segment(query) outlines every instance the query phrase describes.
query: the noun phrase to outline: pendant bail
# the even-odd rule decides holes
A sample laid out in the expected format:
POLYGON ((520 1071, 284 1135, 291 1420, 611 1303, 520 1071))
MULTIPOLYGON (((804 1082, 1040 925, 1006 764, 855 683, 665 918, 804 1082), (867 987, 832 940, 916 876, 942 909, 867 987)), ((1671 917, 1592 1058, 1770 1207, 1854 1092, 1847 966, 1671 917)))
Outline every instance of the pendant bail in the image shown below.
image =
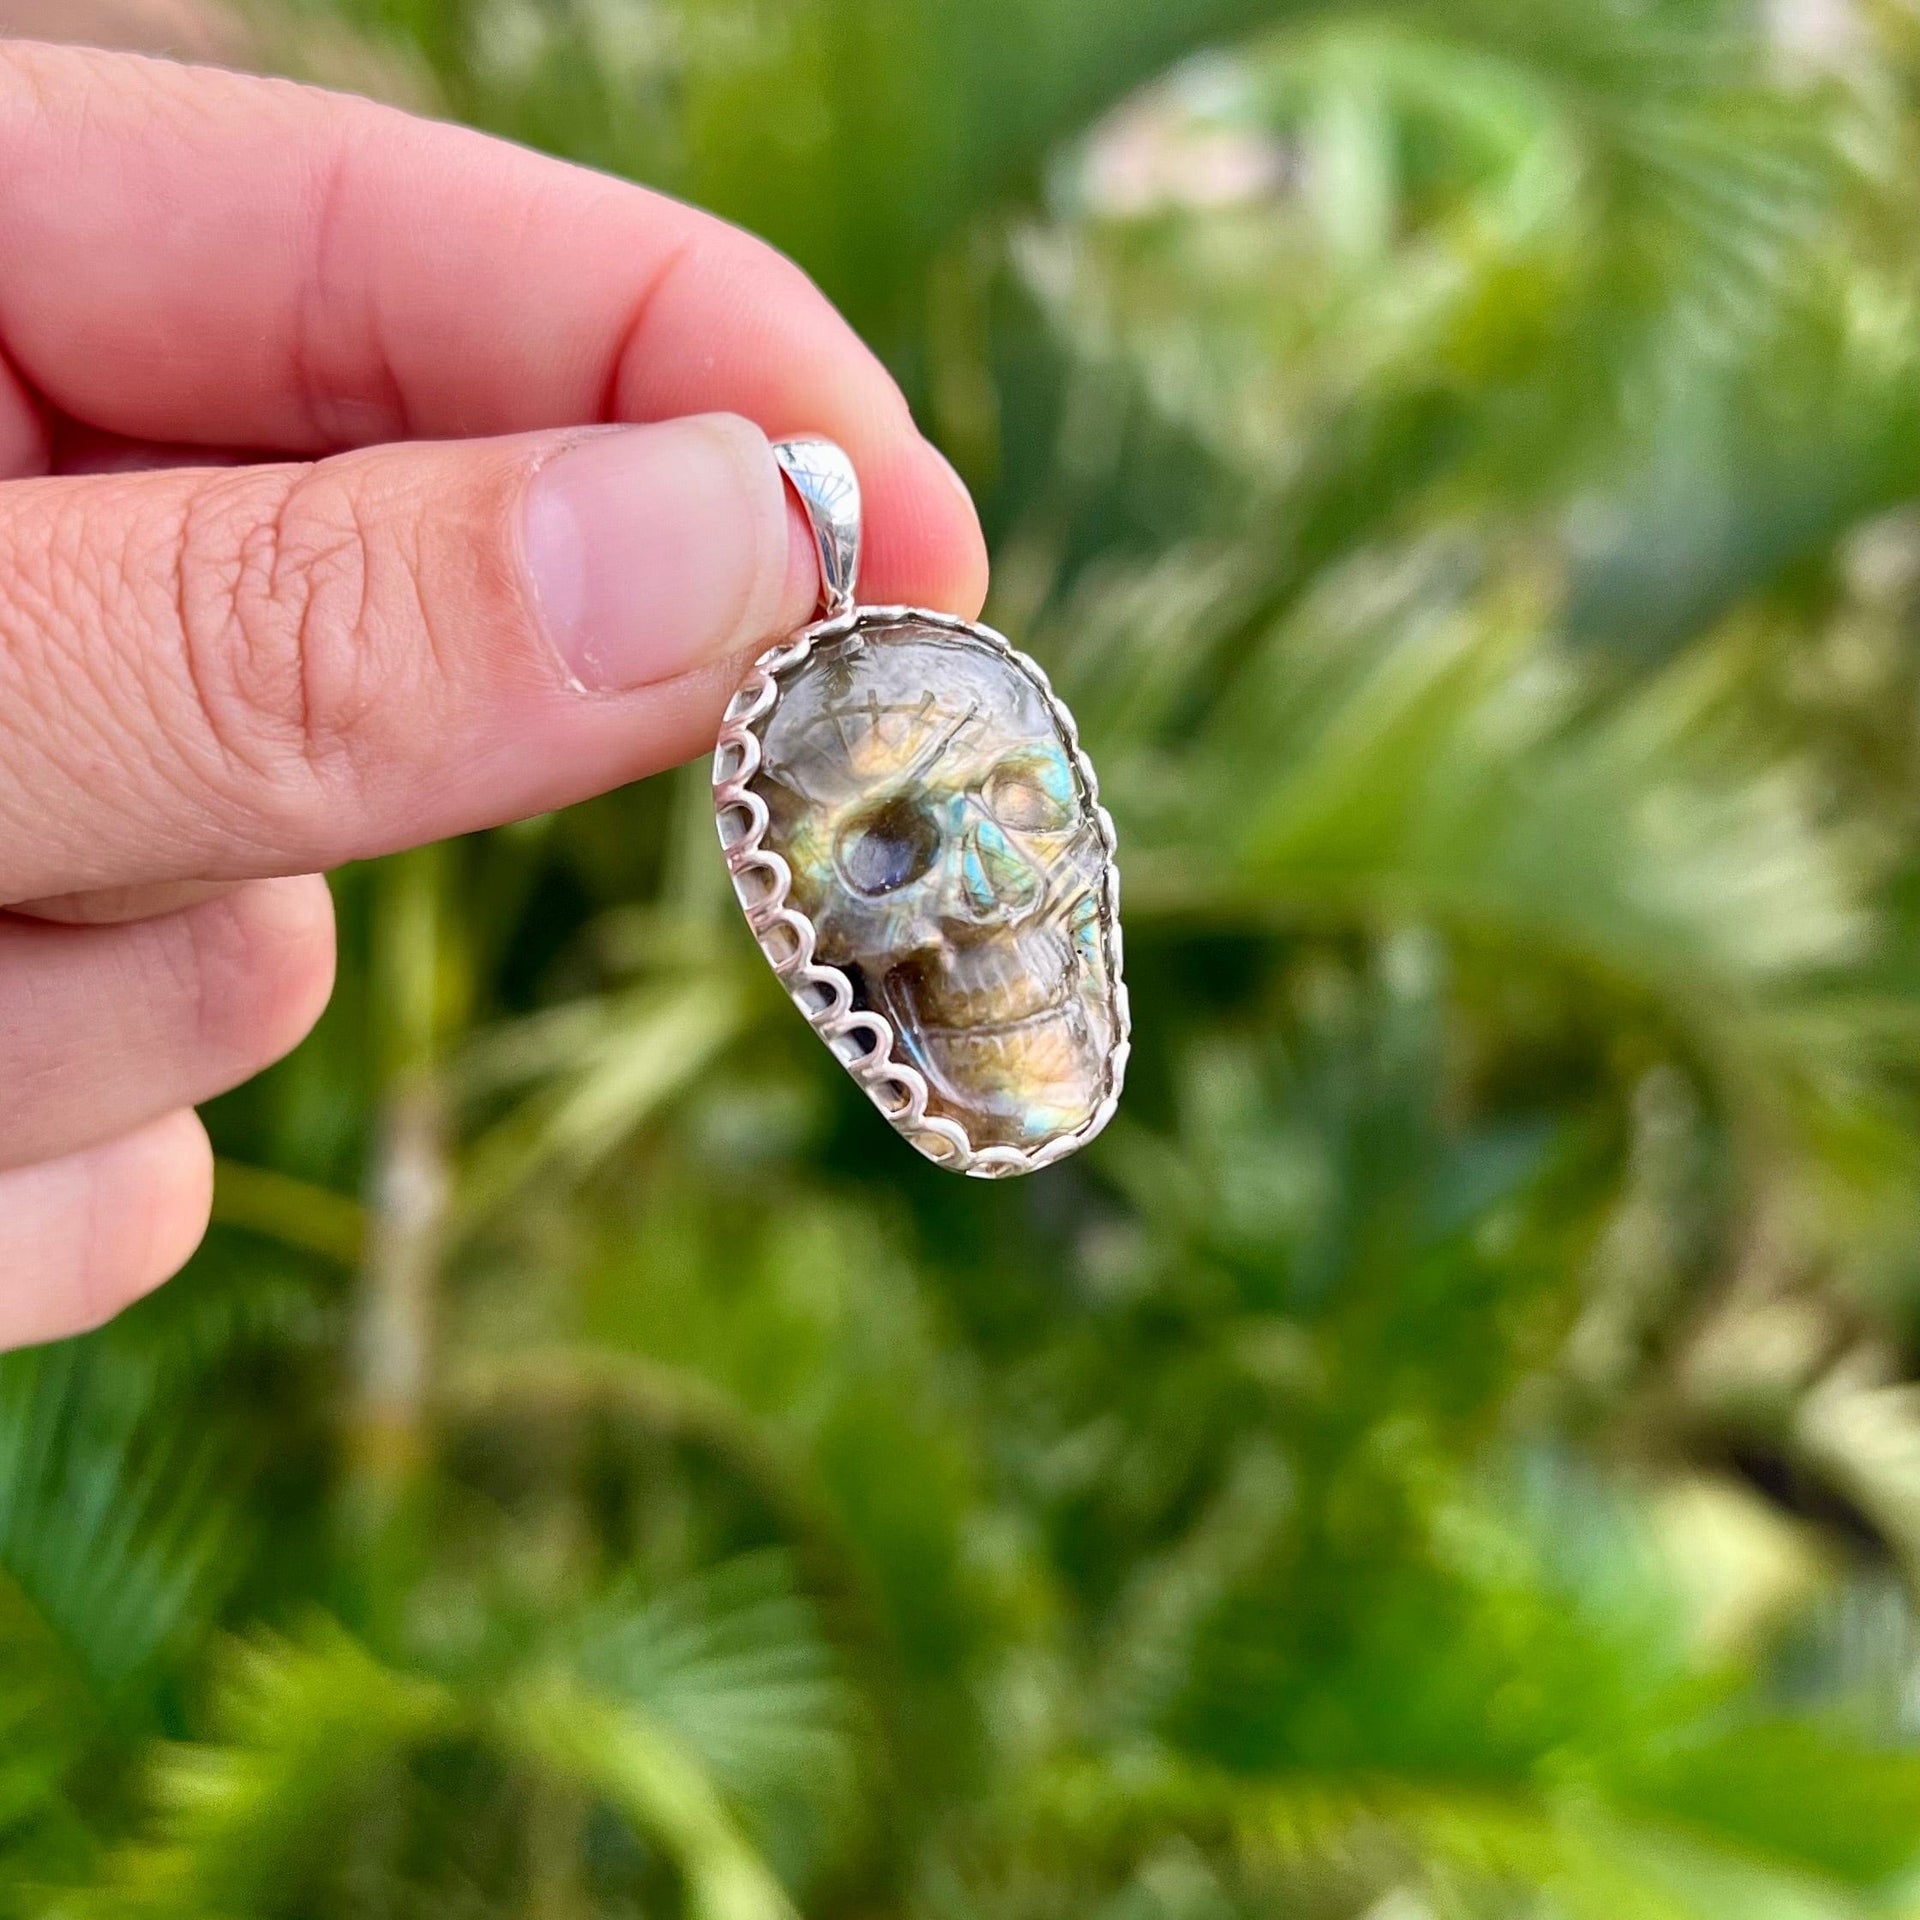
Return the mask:
POLYGON ((820 436, 803 436, 772 443, 773 454, 803 506, 814 535, 821 580, 821 603, 829 617, 838 617, 854 609, 862 530, 860 485, 851 460, 837 444, 820 436))

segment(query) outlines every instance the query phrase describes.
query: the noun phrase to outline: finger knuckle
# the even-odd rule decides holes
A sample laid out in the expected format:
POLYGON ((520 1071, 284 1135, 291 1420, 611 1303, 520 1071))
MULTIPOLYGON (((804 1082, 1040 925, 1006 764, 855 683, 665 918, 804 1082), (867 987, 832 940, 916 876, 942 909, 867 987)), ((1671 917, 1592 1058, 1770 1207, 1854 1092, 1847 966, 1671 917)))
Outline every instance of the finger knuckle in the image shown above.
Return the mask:
POLYGON ((323 466, 254 471, 196 492, 180 516, 172 571, 183 663, 206 734, 217 755, 272 793, 292 770, 324 785, 354 775, 379 678, 371 604, 376 555, 352 488, 323 466))

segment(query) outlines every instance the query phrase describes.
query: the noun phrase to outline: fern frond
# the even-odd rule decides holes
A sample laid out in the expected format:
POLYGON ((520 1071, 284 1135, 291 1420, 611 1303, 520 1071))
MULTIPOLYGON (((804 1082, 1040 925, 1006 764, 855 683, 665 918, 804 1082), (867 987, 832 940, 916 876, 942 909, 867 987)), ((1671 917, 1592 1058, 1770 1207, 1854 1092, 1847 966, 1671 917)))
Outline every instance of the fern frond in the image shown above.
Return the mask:
POLYGON ((1286 620, 1247 630, 1239 584, 1205 560, 1173 559, 1136 580, 1091 584, 1040 644, 1071 689, 1093 689, 1088 733, 1110 764, 1135 919, 1239 928, 1429 923, 1524 966, 1550 955, 1612 992, 1659 1008, 1714 1066, 1730 1096, 1818 1131, 1825 1089, 1871 1077, 1873 1022, 1848 1022, 1823 985, 1873 950, 1872 864, 1866 844, 1830 826, 1812 770, 1754 749, 1728 705, 1729 666, 1709 651, 1603 701, 1587 690, 1580 661, 1556 646, 1546 606, 1527 584, 1482 591, 1456 549, 1440 544, 1332 578, 1286 620), (1177 682, 1123 693, 1124 711, 1102 698, 1134 644, 1152 646, 1157 584, 1175 607, 1193 607, 1197 580, 1212 580, 1216 611, 1191 649, 1204 660, 1235 652, 1233 678, 1196 718, 1177 682))
POLYGON ((673 1859, 685 1879, 689 1909, 695 1920, 797 1920, 791 1901, 729 1808, 706 1769, 673 1730, 637 1708, 611 1702, 556 1675, 533 1677, 507 1692, 489 1715, 502 1741, 542 1767, 578 1781, 616 1808, 673 1859))
POLYGON ((455 1206, 456 1224, 467 1233, 482 1225, 530 1182, 548 1172, 575 1179, 594 1168, 652 1113, 683 1090, 715 1056, 738 1036, 751 1016, 751 1000, 737 981, 709 978, 635 990, 601 1022, 582 1028, 592 1047, 567 1062, 571 1069, 525 1100, 475 1144, 455 1206))
POLYGON ((443 1689, 383 1666, 334 1624, 315 1620, 294 1641, 261 1635, 230 1648, 215 1704, 212 1741, 161 1748, 152 1768, 153 1829, 150 1837, 112 1854, 93 1887, 52 1899, 48 1911, 63 1916, 149 1915, 154 1920, 234 1920, 271 1909, 289 1885, 330 1858, 342 1818, 358 1810, 387 1769, 420 1741, 458 1726, 458 1705, 443 1689))
POLYGON ((783 1556, 765 1553, 730 1561, 702 1576, 646 1598, 611 1598, 599 1604, 579 1631, 575 1656, 581 1676, 609 1698, 629 1701, 673 1730, 732 1794, 746 1803, 780 1795, 829 1802, 851 1785, 847 1736, 854 1702, 837 1673, 813 1610, 796 1592, 783 1556))
POLYGON ((215 1461, 196 1457, 191 1441, 166 1433, 136 1376, 115 1369, 109 1356, 67 1347, 0 1357, 0 1612, 9 1630, 36 1636, 44 1659, 70 1676, 99 1707, 117 1700, 207 1603, 232 1547, 231 1517, 214 1492, 215 1461))

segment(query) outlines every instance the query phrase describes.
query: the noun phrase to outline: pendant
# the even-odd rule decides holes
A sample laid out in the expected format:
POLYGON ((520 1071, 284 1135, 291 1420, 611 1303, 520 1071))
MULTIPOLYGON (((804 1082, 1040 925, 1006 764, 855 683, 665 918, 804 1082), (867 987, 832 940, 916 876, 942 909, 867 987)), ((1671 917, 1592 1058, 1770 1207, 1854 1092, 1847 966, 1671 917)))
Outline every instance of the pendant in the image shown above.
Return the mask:
POLYGON ((735 892, 763 952, 810 1024, 896 1129, 931 1161, 974 1177, 999 1178, 1043 1168, 1087 1143, 1114 1114, 1130 1047, 1113 830, 1071 715, 1036 664, 990 628, 926 610, 855 603, 861 529, 859 486, 850 460, 832 441, 808 437, 777 443, 774 452, 806 511, 818 547, 824 616, 759 657, 727 707, 714 762, 715 813, 735 892))

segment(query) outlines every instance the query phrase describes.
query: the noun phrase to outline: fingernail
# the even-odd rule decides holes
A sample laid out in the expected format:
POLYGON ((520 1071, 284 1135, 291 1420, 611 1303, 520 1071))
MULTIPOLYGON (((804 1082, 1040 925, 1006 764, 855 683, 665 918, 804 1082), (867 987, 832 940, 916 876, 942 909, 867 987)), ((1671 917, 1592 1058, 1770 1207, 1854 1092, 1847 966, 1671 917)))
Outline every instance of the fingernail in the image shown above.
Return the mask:
POLYGON ((533 477, 524 508, 524 551, 533 591, 550 638, 573 680, 589 690, 622 690, 658 682, 771 635, 780 611, 790 562, 784 485, 763 435, 745 419, 715 414, 589 436, 549 460, 533 477))

